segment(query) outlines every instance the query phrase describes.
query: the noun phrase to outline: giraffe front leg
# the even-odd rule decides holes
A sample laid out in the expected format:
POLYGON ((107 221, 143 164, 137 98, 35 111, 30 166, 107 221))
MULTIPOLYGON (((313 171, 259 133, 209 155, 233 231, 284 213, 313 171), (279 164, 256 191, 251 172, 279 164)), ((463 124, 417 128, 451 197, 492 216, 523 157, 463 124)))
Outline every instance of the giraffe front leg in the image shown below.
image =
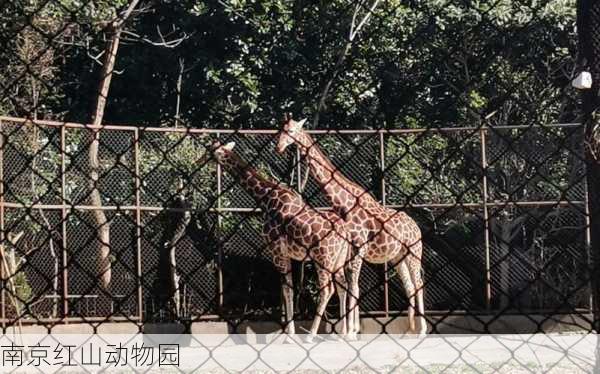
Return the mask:
POLYGON ((348 337, 349 340, 356 340, 360 329, 360 321, 359 304, 360 300, 359 279, 360 272, 363 260, 360 255, 356 255, 349 265, 349 279, 350 287, 348 309, 349 309, 348 316, 349 320, 348 321, 349 326, 348 337))
MULTIPOLYGON (((295 335, 295 327, 293 318, 294 314, 293 295, 293 282, 291 270, 291 263, 289 269, 286 273, 282 274, 282 291, 284 302, 285 316, 284 329, 284 333, 291 335, 295 335)), ((287 260, 289 263, 290 261, 288 258, 287 260)))
POLYGON ((281 277, 281 281, 283 304, 283 314, 284 316, 283 333, 288 335, 286 342, 290 335, 295 335, 295 329, 293 317, 294 316, 293 293, 293 283, 291 261, 286 255, 285 250, 285 244, 283 240, 278 240, 270 243, 270 248, 272 252, 272 261, 281 277))
POLYGON ((334 291, 334 286, 332 283, 332 276, 330 272, 325 269, 321 268, 317 270, 318 280, 319 278, 320 293, 319 291, 320 298, 315 317, 312 324, 310 332, 306 339, 308 343, 312 342, 318 331, 319 326, 326 307, 334 291))

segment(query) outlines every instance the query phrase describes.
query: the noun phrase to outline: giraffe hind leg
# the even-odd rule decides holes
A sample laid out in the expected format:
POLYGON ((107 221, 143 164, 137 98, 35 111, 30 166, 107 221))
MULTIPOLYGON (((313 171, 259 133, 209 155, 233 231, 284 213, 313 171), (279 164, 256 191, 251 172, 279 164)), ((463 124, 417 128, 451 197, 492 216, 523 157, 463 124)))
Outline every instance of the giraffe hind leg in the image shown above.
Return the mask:
POLYGON ((409 333, 416 333, 415 314, 416 295, 415 288, 411 275, 409 271, 409 268, 406 262, 406 258, 401 258, 403 259, 398 259, 398 263, 394 263, 394 267, 399 276, 402 283, 404 287, 409 304, 408 307, 408 311, 409 333))
POLYGON ((285 332, 289 335, 295 335, 295 329, 293 317, 294 313, 293 298, 293 289, 291 267, 289 272, 282 274, 282 292, 284 300, 285 318, 285 332))
POLYGON ((349 340, 357 340, 357 335, 360 331, 360 316, 359 307, 360 299, 359 278, 363 260, 360 255, 356 255, 350 263, 348 268, 349 272, 349 278, 350 287, 348 307, 349 311, 349 340))
POLYGON ((344 336, 346 336, 348 332, 348 327, 347 322, 348 318, 347 311, 347 299, 348 283, 345 276, 343 269, 337 271, 334 278, 336 291, 339 299, 340 307, 340 318, 339 322, 341 325, 341 329, 340 333, 344 336))
POLYGON ((412 255, 409 259, 409 265, 408 265, 411 278, 415 287, 416 291, 418 309, 419 323, 419 328, 418 333, 421 337, 427 333, 427 325, 425 317, 424 298, 424 284, 421 273, 421 263, 420 259, 412 255))

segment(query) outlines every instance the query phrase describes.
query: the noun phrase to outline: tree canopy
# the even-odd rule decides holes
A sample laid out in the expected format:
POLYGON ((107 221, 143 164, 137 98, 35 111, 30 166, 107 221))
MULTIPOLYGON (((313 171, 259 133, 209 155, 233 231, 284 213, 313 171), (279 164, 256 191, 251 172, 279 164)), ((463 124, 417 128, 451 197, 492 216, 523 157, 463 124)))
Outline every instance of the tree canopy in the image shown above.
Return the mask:
MULTIPOLYGON (((525 3, 505 0, 464 2, 387 0, 380 3, 349 49, 325 102, 319 128, 392 128, 473 125, 488 115, 492 124, 521 123, 525 124, 572 120, 575 115, 572 102, 564 92, 573 74, 575 50, 575 0, 550 0, 525 3)), ((105 121, 118 124, 172 125, 176 115, 186 127, 264 128, 273 127, 284 111, 313 118, 326 82, 330 79, 346 43, 355 10, 355 2, 311 0, 281 1, 208 0, 164 1, 147 2, 128 24, 117 61, 118 76, 113 81, 105 121), (181 39, 176 45, 158 46, 162 41, 181 39)), ((1 113, 22 116, 30 115, 34 109, 41 116, 86 123, 95 97, 100 68, 97 57, 103 49, 107 21, 126 5, 125 1, 98 2, 21 0, 13 2, 0 13, 0 35, 7 45, 0 53, 1 113)), ((364 1, 357 18, 367 15, 370 3, 364 1)))

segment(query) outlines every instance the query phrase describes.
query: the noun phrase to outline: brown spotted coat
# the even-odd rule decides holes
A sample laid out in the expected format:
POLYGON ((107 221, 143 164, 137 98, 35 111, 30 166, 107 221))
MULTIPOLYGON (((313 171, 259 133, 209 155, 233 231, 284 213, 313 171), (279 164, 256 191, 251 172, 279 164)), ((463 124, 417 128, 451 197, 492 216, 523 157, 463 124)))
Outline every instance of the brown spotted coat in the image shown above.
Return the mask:
POLYGON ((282 285, 287 319, 287 333, 294 334, 293 315, 293 293, 291 267, 291 260, 304 261, 310 260, 315 262, 320 288, 320 298, 316 316, 311 329, 311 337, 316 334, 323 312, 335 289, 341 301, 340 307, 342 334, 346 334, 346 298, 347 284, 344 272, 344 267, 351 254, 351 247, 344 220, 333 212, 319 212, 307 205, 299 194, 287 187, 263 176, 232 151, 233 143, 222 146, 218 143, 213 146, 213 155, 217 162, 237 178, 239 183, 256 201, 263 211, 264 217, 263 235, 273 262, 277 270, 283 277, 282 285))
POLYGON ((409 331, 423 334, 427 331, 424 317, 423 284, 421 273, 422 243, 421 231, 415 221, 404 212, 391 209, 383 206, 364 188, 346 178, 322 151, 310 135, 302 128, 304 121, 297 122, 290 118, 284 122, 278 139, 277 150, 281 153, 291 144, 295 144, 308 163, 311 173, 337 213, 344 219, 355 251, 351 268, 351 296, 349 306, 351 310, 350 317, 350 335, 357 333, 359 328, 358 305, 356 300, 359 294, 358 279, 363 259, 372 263, 383 263, 390 262, 395 268, 404 286, 409 302, 409 331), (420 329, 416 330, 414 311, 417 301, 420 317, 420 329))

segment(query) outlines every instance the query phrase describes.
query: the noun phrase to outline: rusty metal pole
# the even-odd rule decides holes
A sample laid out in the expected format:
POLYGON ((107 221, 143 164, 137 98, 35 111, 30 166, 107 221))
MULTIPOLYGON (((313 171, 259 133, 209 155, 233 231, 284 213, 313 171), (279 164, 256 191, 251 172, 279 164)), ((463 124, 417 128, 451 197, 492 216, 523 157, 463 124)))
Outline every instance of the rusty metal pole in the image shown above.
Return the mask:
POLYGON ((297 172, 296 178, 297 188, 298 192, 303 193, 302 178, 302 164, 301 166, 302 158, 300 152, 300 150, 296 148, 296 156, 295 154, 296 160, 296 174, 297 172))
POLYGON ((135 174, 135 210, 136 232, 136 254, 137 290, 138 312, 138 317, 140 322, 143 322, 143 291, 141 277, 142 279, 142 254, 141 231, 141 227, 142 223, 141 218, 141 201, 140 192, 141 188, 140 165, 140 152, 139 141, 140 143, 139 129, 134 129, 134 152, 135 174))
POLYGON ((66 195, 66 159, 65 155, 66 151, 66 132, 67 128, 64 126, 60 128, 60 141, 61 163, 61 192, 62 206, 61 211, 62 243, 62 282, 63 320, 67 320, 69 310, 68 299, 68 275, 67 232, 67 227, 68 213, 66 207, 67 196, 66 195))
MULTIPOLYGON (((386 204, 385 174, 385 144, 384 133, 380 131, 379 135, 380 167, 381 175, 381 179, 380 183, 382 204, 385 208, 386 204)), ((389 287, 388 264, 386 261, 384 264, 384 304, 385 318, 389 317, 389 287)))
POLYGON ((483 173, 482 180, 482 189, 484 224, 485 267, 486 275, 485 295, 486 309, 490 310, 491 304, 491 275, 490 244, 489 210, 488 205, 487 166, 488 168, 487 159, 486 136, 487 129, 482 126, 479 132, 481 145, 481 164, 483 173))
MULTIPOLYGON (((587 176, 586 178, 585 195, 584 199, 585 229, 585 235, 586 257, 587 259, 586 264, 589 269, 592 269, 593 264, 592 259, 593 256, 591 251, 592 245, 591 221, 590 218, 590 203, 591 205, 590 195, 588 187, 589 182, 587 176)), ((593 312, 594 308, 594 296, 592 291, 589 296, 588 303, 588 311, 593 312)), ((589 285, 593 292, 593 283, 591 279, 589 285)))
MULTIPOLYGON (((4 181, 3 174, 4 146, 5 142, 3 130, 2 126, 2 122, 0 120, 0 246, 4 246, 4 238, 5 234, 4 227, 4 181)), ((6 311, 5 307, 6 303, 5 287, 6 281, 3 266, 0 266, 0 275, 2 282, 2 288, 0 292, 1 311, 0 311, 2 322, 3 334, 5 329, 6 321, 6 311)), ((5 260, 4 258, 0 258, 0 263, 5 260)), ((4 253, 3 249, 0 253, 4 253)))
MULTIPOLYGON (((217 259, 218 263, 218 307, 220 311, 223 306, 224 297, 223 280, 223 273, 222 269, 223 265, 223 249, 221 243, 222 220, 221 215, 222 201, 221 203, 222 185, 222 170, 220 164, 217 163, 216 167, 217 169, 217 227, 218 255, 217 259)), ((217 140, 220 136, 220 133, 217 133, 217 140)))

